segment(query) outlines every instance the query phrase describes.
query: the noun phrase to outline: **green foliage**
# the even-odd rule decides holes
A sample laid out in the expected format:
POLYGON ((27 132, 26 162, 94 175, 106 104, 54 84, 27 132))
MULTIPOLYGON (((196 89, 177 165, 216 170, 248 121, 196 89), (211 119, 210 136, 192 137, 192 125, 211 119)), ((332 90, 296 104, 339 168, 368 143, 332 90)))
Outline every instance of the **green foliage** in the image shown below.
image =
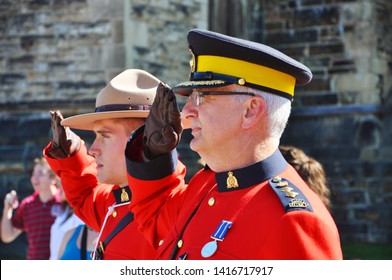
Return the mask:
POLYGON ((342 245, 343 254, 345 260, 354 260, 358 259, 365 260, 392 260, 392 243, 378 243, 356 242, 347 242, 342 245))

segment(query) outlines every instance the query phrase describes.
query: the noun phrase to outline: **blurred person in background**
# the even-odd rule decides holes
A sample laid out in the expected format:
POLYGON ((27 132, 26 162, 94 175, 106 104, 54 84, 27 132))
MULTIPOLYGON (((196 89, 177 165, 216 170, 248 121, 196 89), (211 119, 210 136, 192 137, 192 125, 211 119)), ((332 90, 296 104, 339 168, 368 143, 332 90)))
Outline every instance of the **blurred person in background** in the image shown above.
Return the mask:
POLYGON ((19 203, 16 191, 14 190, 5 195, 4 206, 1 224, 1 234, 3 243, 9 243, 15 240, 22 232, 26 232, 28 243, 28 247, 26 259, 31 260, 48 260, 50 256, 50 233, 51 227, 55 219, 54 213, 61 204, 58 194, 58 189, 56 185, 57 180, 56 176, 52 171, 45 158, 35 158, 34 165, 31 177, 31 183, 34 189, 34 193, 24 199, 19 203))
POLYGON ((97 242, 99 233, 83 223, 75 228, 68 230, 65 234, 61 245, 59 251, 58 259, 63 260, 92 260, 92 254, 94 249, 97 242))
POLYGON ((303 150, 297 147, 292 146, 280 145, 279 148, 282 154, 288 163, 292 165, 309 187, 317 194, 328 209, 331 210, 331 192, 327 184, 327 179, 325 171, 321 163, 312 157, 307 155, 303 150))
POLYGON ((62 186, 60 178, 57 177, 57 185, 59 188, 59 196, 62 203, 57 208, 54 212, 56 218, 54 222, 51 227, 50 248, 50 259, 54 260, 59 258, 59 250, 63 242, 64 237, 67 232, 74 229, 80 225, 84 225, 83 221, 75 215, 73 208, 71 207, 66 199, 62 186))

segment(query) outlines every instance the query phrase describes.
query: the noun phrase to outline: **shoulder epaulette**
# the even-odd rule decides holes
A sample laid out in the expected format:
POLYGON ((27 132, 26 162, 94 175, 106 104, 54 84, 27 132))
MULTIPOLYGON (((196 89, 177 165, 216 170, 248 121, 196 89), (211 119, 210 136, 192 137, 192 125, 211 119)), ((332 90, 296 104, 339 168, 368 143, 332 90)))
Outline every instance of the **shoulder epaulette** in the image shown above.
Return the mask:
POLYGON ((286 212, 298 210, 307 211, 312 212, 313 210, 311 205, 301 190, 292 183, 286 179, 278 177, 270 178, 269 183, 271 187, 275 192, 278 196, 286 212))

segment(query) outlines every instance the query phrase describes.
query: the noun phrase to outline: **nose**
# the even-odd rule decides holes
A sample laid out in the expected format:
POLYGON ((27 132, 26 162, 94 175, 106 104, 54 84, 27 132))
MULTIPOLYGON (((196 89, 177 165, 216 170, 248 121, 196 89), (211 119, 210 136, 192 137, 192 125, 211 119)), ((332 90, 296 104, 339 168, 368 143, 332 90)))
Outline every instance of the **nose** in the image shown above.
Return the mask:
POLYGON ((188 99, 183 108, 181 112, 181 119, 183 127, 183 129, 186 129, 191 127, 191 120, 197 116, 197 113, 196 106, 194 106, 192 100, 188 99))
POLYGON ((90 147, 88 151, 88 154, 94 157, 96 157, 96 154, 97 156, 99 150, 98 149, 96 142, 96 140, 94 140, 94 141, 90 147))

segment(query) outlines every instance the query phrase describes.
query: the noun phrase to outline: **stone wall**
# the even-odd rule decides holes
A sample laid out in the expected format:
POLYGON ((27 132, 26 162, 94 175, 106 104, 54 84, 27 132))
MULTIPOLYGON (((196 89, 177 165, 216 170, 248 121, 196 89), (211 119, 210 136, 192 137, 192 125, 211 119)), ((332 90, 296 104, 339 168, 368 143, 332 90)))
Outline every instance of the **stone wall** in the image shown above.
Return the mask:
POLYGON ((392 5, 391 1, 344 1, 280 1, 280 5, 272 4, 274 1, 263 1, 263 15, 265 26, 264 41, 297 58, 311 68, 314 74, 312 82, 307 86, 297 91, 293 107, 293 113, 282 142, 302 147, 305 151, 320 160, 325 165, 333 195, 333 213, 339 228, 343 242, 350 240, 377 242, 390 242, 392 238, 392 221, 386 217, 392 215, 391 199, 392 182, 391 109, 391 99, 392 95, 391 76, 392 48, 390 44, 392 20, 390 16, 392 5))
MULTIPOLYGON (((50 138, 49 110, 61 109, 65 116, 93 111, 95 96, 110 79, 126 68, 143 68, 171 85, 187 79, 189 70, 186 34, 190 28, 205 28, 271 45, 306 64, 314 72, 314 79, 308 86, 297 89, 290 121, 282 140, 284 144, 292 144, 300 147, 323 163, 327 171, 333 195, 333 213, 344 241, 358 240, 376 242, 392 242, 391 206, 392 196, 391 96, 392 6, 390 0, 280 0, 206 0, 192 1, 168 0, 156 1, 128 0, 81 0, 31 1, 2 0, 0 4, 0 198, 12 187, 25 196, 31 192, 29 177, 32 159, 39 154, 50 138)), ((180 148, 181 157, 189 166, 190 176, 199 166, 190 163, 198 159, 197 155, 186 148, 191 135, 185 133, 180 148)), ((89 144, 93 138, 92 133, 77 131, 89 144)))
POLYGON ((94 101, 97 93, 113 75, 124 69, 124 45, 122 39, 122 30, 118 28, 122 22, 122 0, 110 1, 23 1, 5 0, 1 2, 0 17, 0 112, 1 145, 0 172, 5 175, 0 182, 2 189, 13 187, 22 192, 28 181, 32 158, 40 155, 40 150, 48 140, 50 129, 49 110, 61 109, 65 115, 90 111, 94 108, 94 101))

